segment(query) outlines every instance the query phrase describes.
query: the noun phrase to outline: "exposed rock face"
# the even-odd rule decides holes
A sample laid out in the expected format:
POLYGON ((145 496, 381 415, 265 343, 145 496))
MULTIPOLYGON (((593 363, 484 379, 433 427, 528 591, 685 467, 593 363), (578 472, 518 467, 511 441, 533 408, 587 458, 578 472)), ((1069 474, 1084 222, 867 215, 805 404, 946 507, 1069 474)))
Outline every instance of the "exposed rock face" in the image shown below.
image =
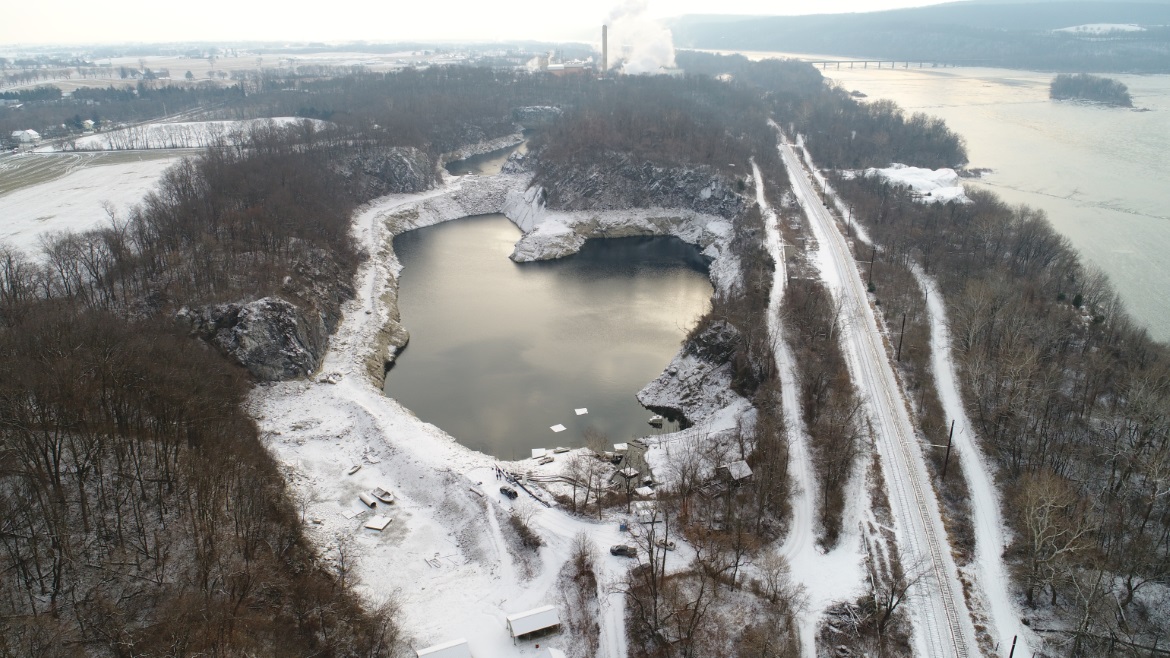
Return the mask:
POLYGON ((493 152, 514 146, 524 141, 524 135, 518 131, 504 136, 467 145, 443 155, 440 159, 440 163, 443 167, 450 163, 469 158, 474 156, 493 152))
POLYGON ((706 166, 682 167, 661 167, 648 162, 636 162, 628 154, 606 153, 597 163, 584 166, 578 164, 541 162, 536 182, 545 188, 547 207, 557 210, 626 210, 632 208, 680 208, 731 219, 744 210, 746 201, 737 191, 740 183, 706 166))
POLYGON ((513 120, 518 123, 530 128, 549 123, 558 119, 562 116, 563 112, 561 108, 553 106, 527 106, 514 109, 512 115, 513 120))
POLYGON ((434 188, 436 180, 437 162, 424 152, 411 146, 364 150, 338 165, 338 169, 350 184, 359 199, 370 199, 389 194, 418 192, 434 188))
POLYGON ((698 336, 689 341, 658 378, 639 391, 637 398, 644 406, 680 412, 690 423, 699 424, 713 412, 736 403, 739 397, 732 389, 734 373, 732 358, 743 339, 734 326, 718 320, 706 327, 698 336))
POLYGON ((183 308, 176 315, 176 320, 193 334, 214 345, 261 380, 272 381, 308 376, 317 369, 328 343, 328 332, 324 320, 319 314, 304 312, 289 302, 275 297, 267 297, 244 304, 236 303, 220 304, 197 309, 183 308))

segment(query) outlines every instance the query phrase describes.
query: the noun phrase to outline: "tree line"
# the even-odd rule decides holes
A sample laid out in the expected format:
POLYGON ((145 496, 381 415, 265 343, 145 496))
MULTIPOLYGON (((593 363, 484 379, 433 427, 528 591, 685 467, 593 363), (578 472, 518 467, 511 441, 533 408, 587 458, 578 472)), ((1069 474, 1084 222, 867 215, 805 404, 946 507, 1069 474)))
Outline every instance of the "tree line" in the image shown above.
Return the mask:
POLYGON ((309 125, 285 129, 261 127, 235 147, 214 148, 169 170, 156 190, 126 217, 112 217, 108 226, 85 233, 50 236, 38 261, 0 246, 0 503, 0 591, 0 656, 252 654, 353 656, 388 655, 399 640, 389 611, 366 611, 344 582, 321 563, 303 536, 282 479, 242 406, 251 383, 243 370, 181 331, 171 318, 178 307, 277 294, 336 319, 360 257, 349 236, 349 218, 362 190, 337 165, 356 148, 349 142, 317 136, 309 125))
POLYGON ((1049 94, 1050 98, 1058 100, 1077 99, 1094 101, 1121 107, 1133 107, 1132 99, 1125 84, 1113 79, 1081 73, 1082 74, 1059 74, 1051 81, 1049 94))
POLYGON ((858 217, 864 217, 885 258, 917 262, 938 279, 950 306, 951 328, 967 405, 983 447, 998 466, 1014 542, 1007 556, 1026 604, 1068 620, 1070 631, 1056 639, 1071 655, 1097 655, 1112 645, 1111 636, 1147 647, 1170 628, 1142 602, 1141 591, 1166 585, 1170 575, 1170 503, 1165 495, 1170 451, 1170 382, 1166 350, 1131 320, 1106 278, 1083 264, 1066 239, 1055 232, 1042 211, 1007 205, 987 192, 969 191, 973 204, 925 205, 873 178, 838 182, 858 217))

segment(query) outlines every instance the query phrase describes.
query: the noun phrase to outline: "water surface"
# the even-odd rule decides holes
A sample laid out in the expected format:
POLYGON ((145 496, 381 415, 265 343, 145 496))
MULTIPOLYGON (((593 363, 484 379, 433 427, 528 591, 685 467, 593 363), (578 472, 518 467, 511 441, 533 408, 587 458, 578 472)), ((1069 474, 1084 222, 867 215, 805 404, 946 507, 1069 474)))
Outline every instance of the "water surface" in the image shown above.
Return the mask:
POLYGON ((651 413, 636 403, 635 393, 660 373, 678 349, 687 329, 708 310, 711 291, 704 260, 696 248, 671 237, 589 240, 579 254, 552 262, 516 264, 507 258, 521 232, 501 214, 466 218, 406 233, 395 238, 395 249, 404 267, 399 282, 399 309, 412 340, 386 377, 385 391, 423 419, 441 427, 466 446, 505 459, 528 457, 531 448, 583 445, 585 429, 592 428, 618 442, 655 432, 646 422, 651 413), (563 423, 568 430, 555 435, 549 427, 563 423), (588 408, 588 415, 575 416, 574 408, 588 408))
MULTIPOLYGON (((1150 111, 1143 112, 1047 99, 1051 73, 985 68, 847 68, 822 70, 824 75, 848 90, 857 90, 869 95, 867 100, 892 99, 909 112, 923 112, 943 118, 951 128, 965 137, 971 166, 993 168, 993 173, 974 185, 994 191, 1010 204, 1022 203, 1045 210, 1054 227, 1067 237, 1088 263, 1107 273, 1133 316, 1162 342, 1170 339, 1170 191, 1170 75, 1108 75, 1128 85, 1136 107, 1150 111)), ((757 59, 764 53, 743 53, 757 59)))

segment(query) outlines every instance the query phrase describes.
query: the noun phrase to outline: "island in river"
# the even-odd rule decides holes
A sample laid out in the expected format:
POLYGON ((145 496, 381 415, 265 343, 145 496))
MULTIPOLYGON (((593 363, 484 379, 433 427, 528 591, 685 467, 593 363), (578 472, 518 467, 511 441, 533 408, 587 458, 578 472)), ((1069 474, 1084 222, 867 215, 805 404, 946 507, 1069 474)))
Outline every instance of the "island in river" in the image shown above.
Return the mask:
POLYGON ((1126 84, 1114 79, 1083 73, 1079 74, 1058 74, 1051 83, 1049 95, 1052 100, 1084 100, 1119 107, 1133 107, 1132 99, 1126 84))

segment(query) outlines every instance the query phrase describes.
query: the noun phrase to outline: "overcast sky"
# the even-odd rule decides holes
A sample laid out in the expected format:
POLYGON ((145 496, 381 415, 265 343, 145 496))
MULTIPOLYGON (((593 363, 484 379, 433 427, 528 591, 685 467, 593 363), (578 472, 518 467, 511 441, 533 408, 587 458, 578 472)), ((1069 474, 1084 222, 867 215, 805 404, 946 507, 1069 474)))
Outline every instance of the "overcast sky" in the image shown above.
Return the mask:
POLYGON ((941 0, 629 0, 574 1, 554 0, 345 0, 278 2, 274 0, 202 0, 185 4, 140 0, 15 0, 6 2, 0 26, 0 46, 22 43, 59 43, 266 40, 369 41, 434 40, 493 40, 514 39, 594 41, 600 25, 622 4, 643 4, 648 14, 657 18, 697 13, 768 14, 774 15, 865 11, 936 4, 941 0))

